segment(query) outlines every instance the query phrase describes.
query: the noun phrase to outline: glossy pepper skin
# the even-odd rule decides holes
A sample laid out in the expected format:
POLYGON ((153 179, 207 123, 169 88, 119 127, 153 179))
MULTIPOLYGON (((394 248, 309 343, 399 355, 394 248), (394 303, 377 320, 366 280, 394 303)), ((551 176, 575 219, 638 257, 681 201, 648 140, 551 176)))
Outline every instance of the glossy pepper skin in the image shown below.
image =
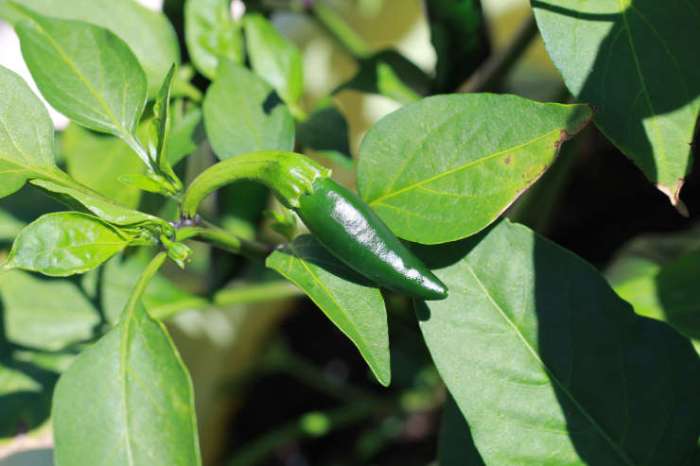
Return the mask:
POLYGON ((338 184, 328 177, 321 177, 314 181, 312 191, 300 197, 297 212, 310 231, 331 253, 352 269, 382 286, 416 298, 427 300, 439 300, 447 297, 447 288, 389 229, 379 217, 354 193, 338 184))

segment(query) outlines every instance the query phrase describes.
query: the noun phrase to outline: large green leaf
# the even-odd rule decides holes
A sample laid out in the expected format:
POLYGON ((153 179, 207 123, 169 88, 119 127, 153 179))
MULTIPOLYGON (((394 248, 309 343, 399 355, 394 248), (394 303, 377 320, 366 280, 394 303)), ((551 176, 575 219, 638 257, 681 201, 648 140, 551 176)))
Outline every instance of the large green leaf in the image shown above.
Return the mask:
POLYGON ((273 89, 264 81, 246 69, 229 61, 223 61, 219 68, 216 80, 208 89, 204 103, 204 122, 210 142, 217 156, 223 160, 239 154, 265 150, 278 150, 291 151, 294 145, 294 122, 287 108, 277 97, 273 89))
POLYGON ((700 106, 700 69, 697 65, 697 52, 691 44, 700 43, 700 6, 695 2, 684 0, 601 0, 585 2, 578 0, 532 0, 536 18, 550 56, 562 74, 569 90, 579 99, 595 106, 595 122, 611 141, 638 165, 645 175, 677 205, 684 178, 691 166, 691 143, 700 106))
POLYGON ((125 42, 109 30, 80 21, 56 19, 43 16, 24 7, 16 6, 26 17, 14 26, 20 38, 23 56, 42 94, 52 106, 79 124, 95 130, 119 136, 130 141, 143 111, 147 95, 147 84, 146 77, 136 57, 125 42))
POLYGON ((74 283, 64 280, 45 280, 20 271, 13 271, 3 276, 0 285, 0 295, 3 301, 6 336, 11 342, 46 351, 62 350, 70 345, 89 340, 100 322, 100 315, 88 298, 74 283))
POLYGON ((83 129, 77 125, 71 124, 64 132, 60 140, 61 144, 61 152, 65 160, 68 172, 74 179, 98 192, 117 203, 133 209, 138 206, 141 195, 139 190, 122 183, 118 180, 120 176, 140 173, 144 172, 144 165, 132 150, 122 141, 114 137, 102 135, 83 129))
MULTIPOLYGON (((21 3, 44 15, 65 19, 80 20, 109 29, 123 40, 136 55, 148 78, 149 95, 154 96, 172 64, 180 62, 180 53, 176 34, 170 23, 162 13, 149 10, 133 0, 21 0, 21 3)), ((0 15, 7 12, 0 0, 0 15)), ((13 21, 19 21, 22 15, 9 19, 13 21)))
POLYGON ((133 295, 125 309, 121 322, 92 347, 81 354, 60 380, 55 391, 52 413, 55 443, 56 466, 201 466, 197 435, 192 385, 187 371, 164 326, 150 317, 139 301, 147 282, 157 267, 149 267, 147 274, 137 285, 133 295))
POLYGON ((53 125, 47 110, 22 79, 12 71, 0 66, 0 198, 13 194, 25 184, 26 180, 40 173, 51 173, 56 170, 53 151, 53 125))
POLYGON ((243 62, 244 54, 243 40, 240 22, 235 22, 231 16, 229 0, 186 0, 185 5, 185 28, 187 47, 193 63, 202 74, 211 79, 215 77, 221 57, 239 64, 243 62))
POLYGON ((391 374, 387 317, 384 303, 380 291, 338 262, 311 236, 302 236, 286 247, 273 253, 267 260, 267 266, 275 270, 300 287, 338 328, 355 344, 379 382, 385 386, 390 383, 391 374))
POLYGON ((297 105, 303 93, 303 65, 300 50, 279 32, 275 28, 266 18, 258 14, 249 14, 244 17, 245 34, 248 54, 253 68, 258 75, 269 83, 290 106, 297 105))
POLYGON ((7 269, 20 269, 39 272, 45 275, 58 277, 83 273, 98 266, 128 246, 130 238, 114 227, 93 216, 75 212, 58 212, 44 215, 23 229, 15 240, 7 262, 4 266, 7 269))
POLYGON ((417 304, 417 313, 426 342, 445 383, 469 423, 478 450, 488 466, 509 465, 684 465, 695 450, 700 429, 700 360, 688 342, 667 325, 635 315, 629 305, 619 299, 593 267, 521 226, 504 221, 477 238, 429 250, 431 259, 441 268, 437 273, 450 289, 448 300, 417 304))
POLYGON ((540 177, 553 161, 562 143, 585 125, 592 114, 587 106, 538 103, 515 96, 487 94, 432 96, 388 115, 370 129, 361 146, 358 170, 358 187, 362 196, 398 236, 416 242, 431 244, 453 241, 472 235, 490 224, 523 192, 540 177))

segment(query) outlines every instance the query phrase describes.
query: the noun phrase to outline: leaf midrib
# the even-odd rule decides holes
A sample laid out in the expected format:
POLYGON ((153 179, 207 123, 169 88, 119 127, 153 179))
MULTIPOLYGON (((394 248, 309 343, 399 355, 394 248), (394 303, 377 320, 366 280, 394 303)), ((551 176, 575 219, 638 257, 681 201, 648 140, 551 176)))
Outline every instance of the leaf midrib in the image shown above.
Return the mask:
POLYGON ((128 389, 127 385, 128 365, 129 351, 131 339, 131 328, 134 317, 133 309, 126 311, 128 312, 126 321, 122 324, 123 326, 120 342, 120 378, 123 403, 124 440, 128 462, 128 466, 134 466, 134 460, 129 433, 130 427, 128 402, 128 389))
POLYGON ((614 442, 612 438, 598 422, 584 408, 567 388, 548 367, 540 357, 538 352, 533 348, 522 333, 517 325, 510 319, 505 311, 495 300, 470 264, 466 264, 468 270, 487 298, 492 304, 506 323, 511 327, 513 331, 521 341, 523 345, 540 366, 550 379, 570 400, 576 408, 594 428, 598 433, 626 465, 636 466, 623 449, 614 442))
POLYGON ((411 184, 393 192, 386 193, 379 197, 370 201, 370 205, 379 204, 386 200, 412 190, 467 169, 477 165, 485 163, 491 160, 536 143, 553 135, 560 133, 564 129, 557 128, 528 141, 496 152, 485 156, 479 157, 466 163, 430 177, 411 184))

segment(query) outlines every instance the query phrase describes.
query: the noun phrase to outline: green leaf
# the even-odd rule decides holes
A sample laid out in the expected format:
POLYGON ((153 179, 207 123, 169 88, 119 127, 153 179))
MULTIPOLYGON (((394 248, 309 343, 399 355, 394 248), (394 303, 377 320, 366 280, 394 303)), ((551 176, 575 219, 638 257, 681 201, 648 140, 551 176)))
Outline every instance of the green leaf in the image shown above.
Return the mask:
POLYGON ((449 242, 467 237, 481 230, 491 223, 546 171, 553 161, 562 143, 582 128, 592 116, 588 106, 574 105, 544 104, 509 95, 470 94, 431 97, 405 107, 380 120, 368 133, 361 146, 358 170, 358 187, 362 196, 398 236, 416 242, 430 244, 449 242))
POLYGON ((490 50, 485 19, 482 11, 481 2, 477 0, 433 0, 426 3, 427 12, 431 35, 431 41, 436 52, 437 58, 434 89, 440 92, 453 92, 470 76, 474 73, 482 62, 488 57, 490 50))
POLYGON ((240 64, 243 64, 244 54, 243 39, 240 23, 233 20, 231 16, 229 0, 186 0, 185 5, 185 34, 188 51, 197 70, 210 79, 214 79, 221 58, 240 64))
MULTIPOLYGON (((134 0, 21 0, 22 4, 44 15, 58 18, 84 21, 108 29, 122 39, 135 54, 147 77, 150 96, 155 96, 172 63, 180 63, 180 53, 176 33, 164 14, 147 9, 134 0)), ((9 19, 13 23, 21 20, 22 14, 9 19)), ((0 17, 7 8, 3 8, 0 0, 0 17)))
POLYGON ((79 356, 71 367, 60 379, 55 392, 52 412, 55 443, 56 466, 201 466, 197 435, 192 384, 186 369, 164 326, 150 317, 140 303, 141 296, 149 280, 166 257, 162 253, 149 268, 137 285, 118 326, 104 336, 99 342, 79 356))
POLYGON ((20 39, 23 56, 33 77, 46 100, 59 111, 81 125, 94 130, 116 135, 133 145, 133 134, 143 111, 147 95, 147 83, 145 75, 136 57, 125 42, 107 29, 78 21, 57 19, 46 17, 20 6, 14 6, 23 12, 27 18, 17 23, 15 27, 20 39))
POLYGON ((0 209, 0 242, 4 241, 13 240, 19 233, 24 226, 24 223, 18 220, 13 216, 4 210, 0 209))
POLYGON ((301 236, 286 247, 273 253, 268 259, 266 264, 300 287, 338 328, 355 344, 379 382, 385 386, 389 386, 391 374, 387 317, 385 306, 380 292, 337 261, 311 236, 301 236))
POLYGON ((31 183, 50 192, 65 195, 74 200, 91 212, 102 219, 113 224, 123 226, 141 224, 152 224, 164 227, 165 221, 156 217, 117 204, 108 199, 96 194, 92 193, 88 190, 79 189, 79 187, 72 187, 46 180, 33 180, 31 183))
POLYGON ((697 52, 690 44, 700 43, 700 8, 696 2, 673 0, 666 2, 619 0, 600 0, 593 2, 581 2, 577 0, 532 0, 536 18, 550 56, 562 75, 570 92, 580 100, 591 103, 596 109, 595 122, 604 134, 643 171, 649 180, 668 196, 674 205, 679 206, 679 194, 685 177, 691 166, 691 144, 700 107, 700 69, 697 65, 697 52))
POLYGON ((249 14, 244 17, 244 23, 248 54, 253 68, 256 74, 268 82, 290 106, 296 106, 302 96, 304 83, 302 58, 299 49, 291 42, 281 34, 277 30, 267 19, 258 14, 249 14))
POLYGON ((13 194, 21 188, 29 178, 42 174, 56 171, 53 150, 53 125, 47 110, 22 79, 12 71, 0 66, 0 198, 13 194))
POLYGON ((452 397, 448 396, 443 409, 441 426, 439 434, 438 451, 438 459, 439 466, 486 466, 474 444, 470 428, 452 397))
POLYGON ((187 156, 195 152, 199 146, 206 138, 202 124, 202 112, 200 108, 195 107, 182 116, 175 117, 167 148, 167 156, 169 161, 172 166, 176 165, 187 156))
POLYGON ((438 370, 470 425, 476 446, 488 466, 509 465, 683 465, 695 451, 700 425, 700 360, 689 344, 667 325, 635 315, 629 305, 619 299, 593 267, 526 228, 504 221, 479 237, 427 251, 434 264, 442 268, 435 273, 451 290, 447 300, 416 304, 420 326, 438 370))
POLYGON ((217 156, 223 160, 239 154, 267 150, 276 150, 291 151, 294 145, 294 122, 288 110, 268 84, 246 69, 229 61, 224 61, 220 66, 216 80, 209 88, 206 95, 203 108, 206 131, 213 149, 217 156))
POLYGON ((5 267, 9 269, 20 269, 39 272, 49 276, 66 276, 83 273, 98 266, 128 246, 130 239, 114 227, 90 215, 74 212, 61 212, 44 215, 23 229, 17 237, 14 243, 5 267))
POLYGON ((0 293, 4 306, 5 329, 7 338, 14 343, 45 351, 54 351, 61 350, 71 345, 89 340, 100 322, 100 315, 84 292, 73 283, 66 280, 50 280, 42 279, 20 271, 13 271, 2 276, 0 284, 0 293))
POLYGON ((144 171, 144 165, 132 150, 122 141, 114 137, 101 135, 84 129, 72 123, 64 132, 60 140, 61 144, 61 151, 66 163, 68 173, 76 180, 117 203, 129 208, 136 208, 139 204, 141 194, 139 190, 125 185, 117 180, 121 175, 140 173, 144 171))

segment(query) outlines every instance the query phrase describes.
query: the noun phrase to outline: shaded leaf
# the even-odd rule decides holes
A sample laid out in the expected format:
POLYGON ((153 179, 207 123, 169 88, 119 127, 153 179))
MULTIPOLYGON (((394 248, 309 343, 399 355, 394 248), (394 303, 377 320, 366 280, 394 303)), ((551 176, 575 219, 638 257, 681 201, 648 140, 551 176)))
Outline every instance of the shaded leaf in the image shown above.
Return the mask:
POLYGON ((362 196, 398 236, 415 242, 431 244, 453 241, 472 235, 490 224, 547 170, 553 161, 563 141, 580 130, 592 116, 588 106, 544 104, 509 95, 470 94, 431 97, 405 107, 380 120, 368 133, 361 146, 358 170, 358 188, 362 196))
POLYGON ((0 198, 13 194, 23 186, 27 179, 42 173, 51 173, 56 170, 53 151, 54 128, 47 110, 22 79, 12 71, 0 66, 0 198))
POLYGON ((593 267, 526 228, 504 221, 477 238, 431 250, 430 256, 442 268, 436 272, 451 290, 447 300, 417 304, 417 312, 426 342, 445 383, 471 426, 474 441, 486 464, 493 465, 682 465, 694 453, 700 428, 700 360, 688 342, 667 325, 635 315, 629 305, 619 299, 593 267))
POLYGON ((380 291, 360 278, 335 259, 311 236, 303 236, 298 238, 286 248, 274 252, 266 261, 267 266, 277 271, 302 289, 324 313, 356 346, 380 383, 386 386, 390 383, 390 361, 387 316, 383 300, 380 291))
POLYGON ((134 208, 138 206, 141 195, 139 190, 119 182, 118 178, 123 175, 143 172, 145 167, 136 154, 121 140, 110 136, 100 135, 84 129, 72 123, 64 132, 60 140, 61 144, 61 152, 66 162, 68 172, 72 178, 96 191, 117 203, 129 208, 134 208))
POLYGON ((229 0, 186 0, 185 5, 185 33, 188 51, 197 70, 210 79, 215 78, 221 57, 241 65, 244 58, 244 50, 241 24, 231 17, 229 0))
POLYGON ((344 115, 331 103, 316 110, 304 121, 298 125, 297 134, 298 142, 303 148, 333 159, 333 161, 339 162, 348 168, 352 167, 352 161, 349 138, 349 127, 344 115))
POLYGON ((167 148, 167 156, 170 163, 173 166, 177 165, 183 159, 196 151, 201 143, 206 139, 202 123, 202 111, 198 108, 193 108, 184 115, 178 118, 176 117, 171 131, 167 148))
POLYGON ((122 137, 127 140, 131 139, 142 113, 147 95, 147 83, 145 75, 136 57, 125 42, 109 30, 79 21, 57 19, 46 17, 20 6, 14 6, 27 17, 15 25, 21 43, 23 56, 41 93, 51 105, 74 121, 88 128, 122 137))
POLYGON ((0 293, 4 306, 5 329, 7 338, 14 343, 46 351, 54 351, 61 350, 71 345, 89 340, 100 322, 99 313, 87 296, 72 282, 65 280, 50 280, 42 279, 20 271, 14 271, 3 275, 0 285, 0 293))
MULTIPOLYGON (((52 412, 57 466, 201 466, 194 408, 192 384, 186 369, 164 326, 150 317, 140 303, 141 294, 151 276, 156 273, 159 263, 147 270, 126 307, 120 324, 107 334, 95 345, 81 354, 70 368, 60 379, 55 392, 52 412)), ((163 262, 165 255, 159 255, 157 261, 163 262)))
MULTIPOLYGON (((44 15, 58 18, 84 21, 108 29, 121 38, 135 54, 144 70, 148 80, 149 95, 155 96, 171 65, 180 61, 180 53, 177 39, 174 29, 163 14, 146 8, 134 0, 21 0, 22 4, 44 15)), ((21 20, 21 14, 9 21, 14 22, 21 20)), ((0 16, 5 12, 0 1, 0 16)))
POLYGON ((605 135, 643 171, 649 180, 668 196, 674 205, 678 205, 683 180, 691 166, 691 143, 700 107, 700 69, 697 65, 697 52, 690 44, 700 43, 700 6, 695 2, 680 0, 661 2, 650 0, 601 0, 593 2, 581 2, 577 0, 532 0, 535 15, 549 54, 562 75, 570 92, 580 100, 595 106, 595 122, 605 135))
POLYGON ((302 58, 299 49, 279 32, 266 18, 258 14, 249 14, 244 17, 244 24, 247 49, 251 64, 256 74, 268 82, 287 103, 292 106, 298 103, 303 93, 303 86, 304 82, 302 58))
POLYGON ((244 153, 266 150, 292 150, 294 145, 294 121, 285 105, 281 102, 271 87, 260 78, 241 66, 225 60, 220 66, 216 80, 209 88, 206 95, 203 108, 206 131, 213 149, 217 156, 222 160, 244 153))
MULTIPOLYGON (((0 448, 10 442, 20 434, 30 435, 44 428, 49 418, 52 391, 57 380, 59 371, 70 356, 62 354, 57 356, 25 351, 18 351, 10 352, 0 348, 0 411, 3 415, 0 419, 0 448), (36 360, 40 360, 40 364, 35 364, 36 360)), ((35 466, 35 462, 30 465, 35 466)))
POLYGON ((9 269, 13 268, 39 272, 49 276, 66 276, 83 273, 100 265, 114 255, 122 251, 129 243, 129 238, 114 227, 90 215, 74 212, 61 212, 44 215, 24 228, 16 238, 5 267, 9 269))

